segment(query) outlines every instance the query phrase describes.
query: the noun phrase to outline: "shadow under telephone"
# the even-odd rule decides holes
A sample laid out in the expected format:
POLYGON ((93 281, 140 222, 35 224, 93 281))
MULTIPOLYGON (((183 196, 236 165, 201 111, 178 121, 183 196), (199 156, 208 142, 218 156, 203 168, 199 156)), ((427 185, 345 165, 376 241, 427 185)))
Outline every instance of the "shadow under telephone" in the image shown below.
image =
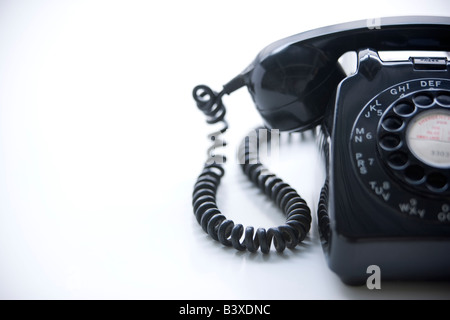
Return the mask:
MULTIPOLYGON (((383 272, 383 279, 450 279, 450 67, 445 55, 427 55, 431 51, 450 52, 450 17, 394 17, 380 19, 377 27, 361 21, 331 26, 288 37, 266 47, 244 71, 229 82, 218 93, 203 85, 194 88, 193 95, 198 107, 207 117, 207 123, 223 123, 223 128, 209 136, 216 143, 228 127, 225 117, 226 112, 222 97, 246 86, 267 128, 290 132, 315 129, 324 159, 326 175, 317 210, 317 222, 323 247, 329 266, 346 284, 365 284, 367 266, 378 265, 383 272), (385 61, 380 58, 380 51, 413 51, 425 52, 400 61, 385 61), (357 52, 357 69, 351 74, 345 73, 338 61, 346 52, 357 52)), ((216 192, 224 172, 223 159, 211 152, 194 187, 193 208, 197 221, 213 239, 239 250, 270 252, 272 244, 278 252, 298 246, 310 230, 312 219, 308 205, 294 189, 267 169, 259 160, 257 149, 251 139, 245 139, 240 150, 243 171, 286 215, 285 225, 267 229, 241 226, 226 218, 216 205, 216 192)))

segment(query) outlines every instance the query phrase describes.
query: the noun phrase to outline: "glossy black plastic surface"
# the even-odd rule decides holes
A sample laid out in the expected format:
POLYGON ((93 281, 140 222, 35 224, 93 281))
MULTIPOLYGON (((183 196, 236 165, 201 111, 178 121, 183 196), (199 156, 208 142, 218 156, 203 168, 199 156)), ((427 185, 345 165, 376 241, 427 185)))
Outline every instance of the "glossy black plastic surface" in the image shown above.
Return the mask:
POLYGON ((345 75, 337 63, 338 58, 347 51, 358 51, 364 48, 373 48, 377 50, 437 50, 450 51, 450 17, 393 17, 391 18, 381 18, 377 25, 365 20, 322 28, 296 35, 276 42, 262 50, 255 60, 242 74, 251 95, 267 127, 290 131, 308 129, 318 124, 323 117, 327 106, 334 94, 334 90, 345 75))
MULTIPOLYGON (((344 282, 351 284, 364 284, 368 277, 367 268, 373 264, 381 268, 381 280, 396 279, 423 280, 450 279, 450 217, 447 213, 450 206, 450 197, 446 190, 423 192, 420 184, 412 185, 406 182, 386 163, 377 134, 377 129, 398 101, 428 90, 432 97, 439 93, 450 93, 450 66, 439 70, 416 70, 412 61, 382 63, 374 50, 361 50, 358 72, 342 81, 337 90, 335 107, 324 123, 325 141, 324 145, 327 163, 328 191, 326 197, 329 226, 320 230, 326 230, 324 247, 330 268, 339 275, 344 282)), ((434 169, 442 174, 448 174, 448 168, 434 169)), ((429 108, 448 108, 433 105, 429 108)))

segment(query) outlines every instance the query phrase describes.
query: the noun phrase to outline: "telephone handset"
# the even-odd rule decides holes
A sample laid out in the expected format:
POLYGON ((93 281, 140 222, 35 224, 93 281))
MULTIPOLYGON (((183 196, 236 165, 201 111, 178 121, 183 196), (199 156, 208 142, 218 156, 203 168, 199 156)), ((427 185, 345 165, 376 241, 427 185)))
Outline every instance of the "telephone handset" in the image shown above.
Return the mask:
MULTIPOLYGON (((322 189, 317 212, 317 222, 329 266, 345 283, 358 284, 366 282, 368 266, 376 265, 380 268, 384 279, 450 279, 450 68, 446 56, 417 55, 403 61, 382 61, 379 51, 450 51, 450 17, 394 17, 379 19, 376 25, 361 21, 327 27, 299 34, 276 42, 262 50, 249 67, 225 85, 220 94, 203 85, 195 87, 193 95, 198 107, 206 114, 208 123, 224 123, 224 128, 210 136, 216 143, 228 127, 222 97, 246 86, 267 128, 285 131, 301 131, 316 128, 326 164, 326 180, 322 189), (348 51, 357 52, 357 71, 350 75, 345 74, 337 60, 348 51)), ((266 169, 259 159, 248 138, 241 148, 244 173, 280 206, 287 216, 285 225, 266 230, 243 226, 227 219, 218 209, 215 199, 217 188, 224 173, 223 158, 211 152, 194 188, 193 199, 194 214, 205 231, 214 239, 240 250, 269 252, 271 244, 280 252, 287 248, 293 248, 304 239, 310 228, 312 220, 309 207, 294 189, 266 169)))

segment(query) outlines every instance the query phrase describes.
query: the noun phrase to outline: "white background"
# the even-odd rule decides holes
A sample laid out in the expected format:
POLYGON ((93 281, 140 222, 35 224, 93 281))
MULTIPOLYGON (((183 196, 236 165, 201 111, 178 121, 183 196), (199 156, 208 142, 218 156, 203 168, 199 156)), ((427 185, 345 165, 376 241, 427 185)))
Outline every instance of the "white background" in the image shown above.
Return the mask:
MULTIPOLYGON (((224 247, 204 234, 192 215, 191 200, 192 187, 205 159, 209 128, 192 100, 191 91, 196 84, 205 83, 217 89, 245 68, 262 48, 280 38, 318 27, 347 21, 398 15, 450 15, 450 2, 446 1, 253 1, 30 1, 2 1, 0 9, 0 299, 349 299, 360 298, 450 298, 450 283, 382 283, 382 289, 377 291, 346 286, 328 269, 318 239, 315 221, 305 245, 280 255, 273 252, 268 255, 243 253, 224 247)), ((227 174, 219 191, 219 203, 225 215, 242 224, 268 227, 282 223, 283 218, 276 208, 247 181, 234 161, 229 161, 227 174)), ((314 173, 318 158, 312 143, 297 144, 295 139, 283 149, 278 160, 270 167, 300 192, 314 209, 320 178, 314 173)), ((241 137, 261 121, 246 90, 241 90, 224 99, 231 127, 227 136, 231 158, 241 137)))

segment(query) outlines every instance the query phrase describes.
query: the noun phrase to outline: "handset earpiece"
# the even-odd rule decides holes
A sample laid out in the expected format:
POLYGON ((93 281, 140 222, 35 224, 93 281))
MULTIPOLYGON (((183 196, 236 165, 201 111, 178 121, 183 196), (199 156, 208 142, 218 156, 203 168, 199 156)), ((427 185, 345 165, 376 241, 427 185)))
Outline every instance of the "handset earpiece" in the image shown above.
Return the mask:
POLYGON ((224 86, 225 93, 230 93, 239 88, 246 85, 260 114, 268 128, 275 128, 285 131, 296 131, 308 129, 320 123, 339 83, 346 76, 337 61, 345 52, 368 48, 378 50, 438 50, 450 51, 450 17, 393 17, 379 19, 379 24, 376 25, 367 20, 363 20, 326 27, 302 33, 278 41, 263 49, 246 70, 224 86))

